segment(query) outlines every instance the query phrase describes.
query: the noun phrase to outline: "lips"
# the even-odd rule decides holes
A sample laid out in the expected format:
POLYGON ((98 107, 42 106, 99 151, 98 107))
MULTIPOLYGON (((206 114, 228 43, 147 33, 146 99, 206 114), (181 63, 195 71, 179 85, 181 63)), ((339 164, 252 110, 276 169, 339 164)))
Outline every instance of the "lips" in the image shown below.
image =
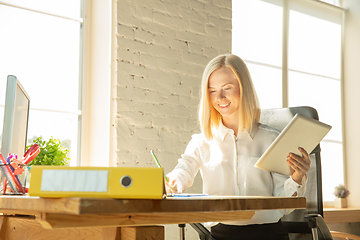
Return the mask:
POLYGON ((230 103, 226 103, 228 104, 219 104, 219 107, 224 108, 230 105, 230 103))

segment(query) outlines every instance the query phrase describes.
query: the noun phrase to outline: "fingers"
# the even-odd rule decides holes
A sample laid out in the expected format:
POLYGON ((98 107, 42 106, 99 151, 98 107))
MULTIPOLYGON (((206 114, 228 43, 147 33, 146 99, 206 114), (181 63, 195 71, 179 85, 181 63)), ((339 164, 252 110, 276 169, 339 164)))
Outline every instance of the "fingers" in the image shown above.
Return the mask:
POLYGON ((305 174, 309 171, 311 162, 309 155, 303 148, 299 148, 299 150, 302 156, 296 155, 298 154, 291 153, 288 155, 287 160, 288 163, 291 168, 291 175, 294 181, 295 181, 299 184, 301 184, 301 181, 305 174))
POLYGON ((299 172, 303 173, 303 175, 307 173, 310 168, 310 164, 306 164, 302 161, 298 161, 298 160, 294 158, 288 157, 288 159, 287 161, 290 166, 295 172, 299 172))
POLYGON ((165 181, 165 188, 167 193, 177 193, 177 188, 176 179, 171 180, 169 181, 170 180, 165 181))
POLYGON ((311 162, 309 156, 309 155, 306 150, 300 147, 299 150, 303 156, 307 161, 308 162, 310 163, 311 162))
POLYGON ((303 148, 299 148, 300 153, 301 151, 302 156, 292 153, 289 154, 287 158, 287 161, 292 169, 295 171, 307 172, 310 168, 311 161, 307 152, 303 148))

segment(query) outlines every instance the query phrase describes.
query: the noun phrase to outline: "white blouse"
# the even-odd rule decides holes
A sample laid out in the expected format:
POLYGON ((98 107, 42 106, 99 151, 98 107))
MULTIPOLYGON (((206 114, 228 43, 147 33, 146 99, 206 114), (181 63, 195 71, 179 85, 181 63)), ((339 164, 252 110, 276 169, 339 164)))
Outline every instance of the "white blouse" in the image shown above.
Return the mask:
MULTIPOLYGON (((171 179, 176 179, 178 192, 183 192, 188 187, 192 185, 195 176, 199 169, 203 180, 203 193, 211 195, 229 195, 252 196, 292 196, 296 191, 298 196, 304 196, 307 177, 302 178, 302 185, 297 184, 291 177, 256 168, 254 165, 262 154, 270 145, 279 133, 276 129, 261 124, 255 129, 251 135, 245 130, 236 137, 233 130, 226 128, 221 122, 219 128, 213 130, 213 139, 208 141, 203 133, 198 134, 194 134, 185 151, 174 170, 166 175, 171 179)), ((222 222, 225 224, 242 225, 268 223, 277 222, 283 215, 291 212, 293 210, 263 210, 256 211, 254 216, 248 221, 242 221, 222 222)))

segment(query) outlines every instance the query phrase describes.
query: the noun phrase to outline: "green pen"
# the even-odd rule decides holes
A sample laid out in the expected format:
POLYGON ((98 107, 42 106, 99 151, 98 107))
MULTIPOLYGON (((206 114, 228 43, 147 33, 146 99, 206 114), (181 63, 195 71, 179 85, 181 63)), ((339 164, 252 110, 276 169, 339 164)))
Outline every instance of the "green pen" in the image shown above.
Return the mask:
MULTIPOLYGON (((161 166, 158 160, 153 151, 154 150, 150 150, 150 152, 158 167, 161 168, 161 166)), ((166 177, 164 172, 164 176, 166 183, 168 183, 169 185, 169 180, 167 176, 166 177)), ((171 187, 170 188, 173 192, 173 188, 171 187)))

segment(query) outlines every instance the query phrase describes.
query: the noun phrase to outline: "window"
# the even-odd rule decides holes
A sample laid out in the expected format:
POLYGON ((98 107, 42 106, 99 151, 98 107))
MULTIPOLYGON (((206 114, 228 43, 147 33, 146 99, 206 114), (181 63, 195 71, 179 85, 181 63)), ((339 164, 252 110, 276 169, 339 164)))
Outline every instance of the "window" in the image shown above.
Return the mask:
POLYGON ((60 140, 70 151, 71 165, 76 165, 79 154, 79 139, 81 119, 81 96, 80 92, 81 82, 82 23, 81 10, 82 0, 50 1, 42 0, 20 1, 0 1, 0 31, 1 35, 0 42, 0 97, 0 123, 2 127, 4 99, 7 75, 16 75, 30 97, 30 110, 28 132, 28 140, 30 141, 36 137, 42 136, 46 140, 52 136, 60 140))
POLYGON ((276 108, 292 106, 311 106, 318 110, 320 120, 334 127, 321 143, 323 188, 323 195, 324 201, 331 201, 335 198, 332 193, 335 186, 344 182, 343 170, 342 121, 341 96, 341 61, 342 13, 341 9, 322 2, 291 0, 287 1, 277 0, 258 0, 254 1, 241 0, 233 2, 233 39, 232 52, 244 59, 248 66, 258 93, 261 107, 266 108, 276 108), (334 172, 340 173, 334 176, 334 172))
POLYGON ((342 0, 318 0, 329 4, 340 7, 340 1, 342 0))

